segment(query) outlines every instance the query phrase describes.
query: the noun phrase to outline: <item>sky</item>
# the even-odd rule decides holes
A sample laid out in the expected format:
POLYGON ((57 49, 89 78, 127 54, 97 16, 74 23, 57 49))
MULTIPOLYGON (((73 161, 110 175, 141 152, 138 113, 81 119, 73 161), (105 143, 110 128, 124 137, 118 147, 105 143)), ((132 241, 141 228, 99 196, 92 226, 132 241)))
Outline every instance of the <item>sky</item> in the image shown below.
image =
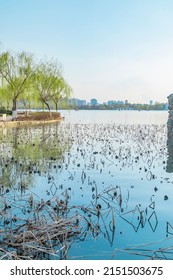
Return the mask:
POLYGON ((58 60, 62 65, 64 76, 67 81, 73 90, 73 97, 89 101, 92 98, 96 98, 100 102, 104 102, 110 100, 127 100, 132 103, 149 103, 151 100, 161 102, 167 102, 167 96, 173 92, 173 0, 0 0, 0 52, 10 50, 15 52, 26 51, 34 54, 36 60, 44 58, 50 59, 53 58, 58 60))

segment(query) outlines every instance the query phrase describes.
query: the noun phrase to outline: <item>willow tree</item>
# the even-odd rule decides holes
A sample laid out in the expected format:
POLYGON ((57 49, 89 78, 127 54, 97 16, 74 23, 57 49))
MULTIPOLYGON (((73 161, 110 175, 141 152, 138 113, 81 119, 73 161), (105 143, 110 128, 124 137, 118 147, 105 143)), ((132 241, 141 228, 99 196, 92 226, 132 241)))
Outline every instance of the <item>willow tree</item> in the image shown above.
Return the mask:
POLYGON ((9 91, 7 86, 1 86, 0 89, 0 95, 1 105, 3 108, 4 106, 6 110, 9 109, 9 104, 10 96, 9 91))
POLYGON ((53 96, 54 96, 58 80, 61 75, 61 72, 60 67, 57 62, 43 62, 45 63, 40 63, 37 68, 35 74, 35 78, 34 82, 39 98, 42 103, 46 105, 50 113, 50 117, 51 115, 51 110, 50 105, 52 101, 53 96))
POLYGON ((52 97, 52 101, 54 102, 56 111, 58 111, 58 103, 63 100, 65 100, 69 98, 72 90, 71 89, 70 87, 64 79, 65 78, 61 77, 56 79, 58 80, 56 81, 54 91, 52 97))
POLYGON ((2 79, 6 81, 8 90, 10 96, 9 97, 12 102, 12 115, 14 120, 17 116, 17 101, 20 95, 24 93, 29 86, 32 81, 33 73, 33 55, 31 54, 27 54, 26 52, 16 53, 18 54, 13 54, 7 51, 0 54, 0 75, 2 79))

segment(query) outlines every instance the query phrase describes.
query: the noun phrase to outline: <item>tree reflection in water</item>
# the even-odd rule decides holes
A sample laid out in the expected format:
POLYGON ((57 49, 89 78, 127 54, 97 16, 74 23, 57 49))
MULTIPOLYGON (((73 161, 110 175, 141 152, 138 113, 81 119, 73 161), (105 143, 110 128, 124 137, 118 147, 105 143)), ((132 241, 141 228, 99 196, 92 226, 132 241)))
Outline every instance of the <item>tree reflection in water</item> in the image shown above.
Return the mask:
MULTIPOLYGON (((21 245, 25 233, 25 251, 18 250, 17 257, 21 256, 26 258, 68 258, 68 251, 73 250, 74 243, 79 244, 94 240, 103 240, 109 246, 111 255, 118 251, 116 240, 120 240, 120 235, 130 236, 135 243, 138 235, 143 231, 153 238, 154 234, 165 234, 162 224, 169 225, 166 233, 170 236, 171 224, 165 216, 158 215, 158 205, 164 201, 170 202, 167 186, 171 179, 166 177, 166 129, 164 125, 138 125, 94 124, 66 124, 45 126, 31 127, 4 130, 1 134, 0 144, 1 156, 0 187, 1 203, 1 227, 7 231, 15 229, 16 233, 13 243, 21 245), (61 237, 56 234, 57 226, 57 221, 65 221, 60 226, 63 233, 61 237), (46 232, 49 223, 51 235, 46 237, 46 232), (44 238, 41 237, 41 232, 45 233, 44 238), (44 256, 37 252, 43 252, 44 256), (67 224, 63 226, 66 220, 67 224)), ((4 249, 6 253, 10 251, 14 253, 15 247, 9 246, 9 240, 4 243, 5 234, 1 239, 2 243, 7 245, 4 249)), ((129 248, 122 252, 134 253, 129 248)), ((121 244, 121 248, 125 248, 125 244, 121 244)))

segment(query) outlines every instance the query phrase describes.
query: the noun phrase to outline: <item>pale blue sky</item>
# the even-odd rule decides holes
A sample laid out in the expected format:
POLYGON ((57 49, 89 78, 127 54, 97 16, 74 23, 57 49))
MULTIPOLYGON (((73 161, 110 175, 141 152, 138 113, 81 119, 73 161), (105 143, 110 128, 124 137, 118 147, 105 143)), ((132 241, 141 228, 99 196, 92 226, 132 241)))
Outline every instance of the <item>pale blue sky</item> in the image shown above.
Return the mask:
POLYGON ((0 51, 7 50, 19 51, 24 50, 35 54, 36 60, 45 56, 57 58, 62 64, 65 77, 73 89, 73 96, 79 98, 89 100, 93 97, 98 99, 98 101, 113 100, 123 100, 127 99, 131 102, 148 102, 152 100, 163 102, 167 102, 167 97, 173 90, 173 0, 0 0, 0 51))

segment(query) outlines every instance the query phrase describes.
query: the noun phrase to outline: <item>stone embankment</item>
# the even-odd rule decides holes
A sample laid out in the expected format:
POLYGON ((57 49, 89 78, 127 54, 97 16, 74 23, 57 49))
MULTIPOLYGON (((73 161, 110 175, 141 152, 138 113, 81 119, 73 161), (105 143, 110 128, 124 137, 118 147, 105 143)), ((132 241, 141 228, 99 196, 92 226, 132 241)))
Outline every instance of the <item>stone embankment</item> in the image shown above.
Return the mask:
POLYGON ((167 166, 166 170, 168 173, 172 173, 173 171, 173 94, 170 94, 168 97, 168 113, 167 130, 167 150, 168 154, 167 161, 167 166))

